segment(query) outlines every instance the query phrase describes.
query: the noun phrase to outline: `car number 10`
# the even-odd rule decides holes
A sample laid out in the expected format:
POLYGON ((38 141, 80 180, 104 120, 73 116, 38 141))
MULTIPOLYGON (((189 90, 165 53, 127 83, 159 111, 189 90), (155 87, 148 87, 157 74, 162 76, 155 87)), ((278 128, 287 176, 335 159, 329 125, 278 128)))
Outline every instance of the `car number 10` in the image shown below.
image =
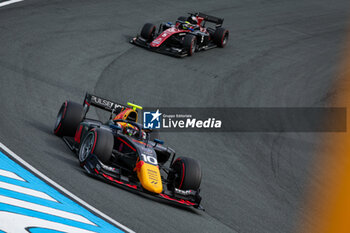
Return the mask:
POLYGON ((141 156, 143 161, 144 161, 151 164, 155 165, 159 164, 157 162, 157 159, 149 155, 143 154, 142 152, 141 156))

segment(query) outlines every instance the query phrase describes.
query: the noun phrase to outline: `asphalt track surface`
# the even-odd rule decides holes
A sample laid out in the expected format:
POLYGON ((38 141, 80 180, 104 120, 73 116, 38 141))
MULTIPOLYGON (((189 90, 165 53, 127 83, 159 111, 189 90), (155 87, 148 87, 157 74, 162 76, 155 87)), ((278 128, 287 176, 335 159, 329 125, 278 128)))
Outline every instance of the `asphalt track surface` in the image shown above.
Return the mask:
POLYGON ((57 112, 62 102, 67 99, 81 102, 86 91, 121 102, 132 101, 143 106, 192 107, 299 107, 324 106, 334 93, 333 86, 344 46, 349 8, 348 0, 296 0, 292 1, 266 0, 170 1, 166 2, 154 0, 145 1, 85 0, 27 0, 0 9, 0 141, 46 175, 73 193, 118 221, 138 232, 280 232, 293 232, 297 223, 298 215, 304 211, 303 195, 320 139, 317 133, 165 133, 161 137, 181 155, 186 155, 200 160, 203 172, 202 193, 205 212, 179 208, 152 200, 88 177, 79 166, 78 162, 61 140, 51 133, 57 112), (158 23, 173 20, 189 11, 200 11, 225 18, 224 26, 231 31, 229 43, 225 49, 216 49, 196 54, 190 58, 178 59, 150 52, 127 43, 129 39, 137 33, 145 22, 158 23))

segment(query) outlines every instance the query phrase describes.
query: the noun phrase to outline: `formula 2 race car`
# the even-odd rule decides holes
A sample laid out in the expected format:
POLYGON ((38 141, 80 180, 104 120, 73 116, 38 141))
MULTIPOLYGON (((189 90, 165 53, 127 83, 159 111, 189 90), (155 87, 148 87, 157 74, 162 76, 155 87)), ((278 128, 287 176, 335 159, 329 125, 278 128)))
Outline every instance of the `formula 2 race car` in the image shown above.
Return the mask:
POLYGON ((229 31, 222 27, 223 19, 201 13, 189 13, 189 17, 179 17, 175 24, 169 22, 167 23, 161 23, 157 32, 156 26, 150 23, 146 23, 141 30, 141 34, 133 38, 130 42, 136 45, 149 49, 149 50, 179 57, 192 56, 197 51, 206 50, 217 47, 225 47, 228 41, 229 31), (206 22, 213 23, 215 24, 215 28, 210 27, 206 27, 206 22))
POLYGON ((129 103, 130 107, 102 98, 87 93, 82 105, 71 101, 65 101, 58 112, 57 119, 54 129, 54 134, 62 138, 71 150, 77 154, 80 164, 89 174, 100 178, 106 181, 131 190, 138 191, 178 204, 203 209, 200 204, 201 198, 199 194, 202 174, 199 162, 191 158, 183 157, 175 158, 175 151, 163 145, 163 141, 156 139, 152 139, 153 131, 143 128, 141 124, 137 123, 138 117, 138 112, 142 107, 129 103), (96 107, 111 112, 110 119, 104 123, 98 120, 90 119, 86 116, 90 106, 96 107))

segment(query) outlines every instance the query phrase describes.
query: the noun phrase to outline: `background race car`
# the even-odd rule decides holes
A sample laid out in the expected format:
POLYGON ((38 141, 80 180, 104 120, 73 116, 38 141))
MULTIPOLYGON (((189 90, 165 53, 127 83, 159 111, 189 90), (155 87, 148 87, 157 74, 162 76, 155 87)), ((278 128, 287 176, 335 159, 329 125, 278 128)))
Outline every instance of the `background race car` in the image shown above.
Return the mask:
POLYGON ((169 22, 160 24, 158 32, 155 25, 150 23, 146 23, 141 30, 141 34, 132 39, 130 42, 153 51, 175 56, 179 57, 192 56, 195 52, 209 49, 217 47, 225 47, 228 41, 229 31, 222 27, 224 19, 201 13, 189 13, 188 17, 180 16, 175 24, 169 22), (214 24, 215 27, 206 27, 207 22, 214 24))

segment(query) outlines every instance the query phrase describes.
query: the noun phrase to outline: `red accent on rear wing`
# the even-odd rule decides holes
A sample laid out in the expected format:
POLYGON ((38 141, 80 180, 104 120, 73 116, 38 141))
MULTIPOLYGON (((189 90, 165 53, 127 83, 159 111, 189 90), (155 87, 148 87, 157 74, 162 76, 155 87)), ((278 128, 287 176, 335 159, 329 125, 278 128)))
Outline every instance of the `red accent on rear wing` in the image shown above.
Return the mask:
POLYGON ((204 20, 205 21, 209 22, 214 23, 218 26, 221 26, 223 24, 224 20, 223 18, 219 18, 214 16, 208 15, 200 12, 198 13, 192 14, 199 17, 202 17, 204 20))
POLYGON ((88 112, 90 105, 113 113, 117 114, 122 111, 128 108, 130 108, 126 106, 107 99, 99 97, 98 96, 87 93, 86 93, 83 105, 85 114, 84 115, 88 112))

